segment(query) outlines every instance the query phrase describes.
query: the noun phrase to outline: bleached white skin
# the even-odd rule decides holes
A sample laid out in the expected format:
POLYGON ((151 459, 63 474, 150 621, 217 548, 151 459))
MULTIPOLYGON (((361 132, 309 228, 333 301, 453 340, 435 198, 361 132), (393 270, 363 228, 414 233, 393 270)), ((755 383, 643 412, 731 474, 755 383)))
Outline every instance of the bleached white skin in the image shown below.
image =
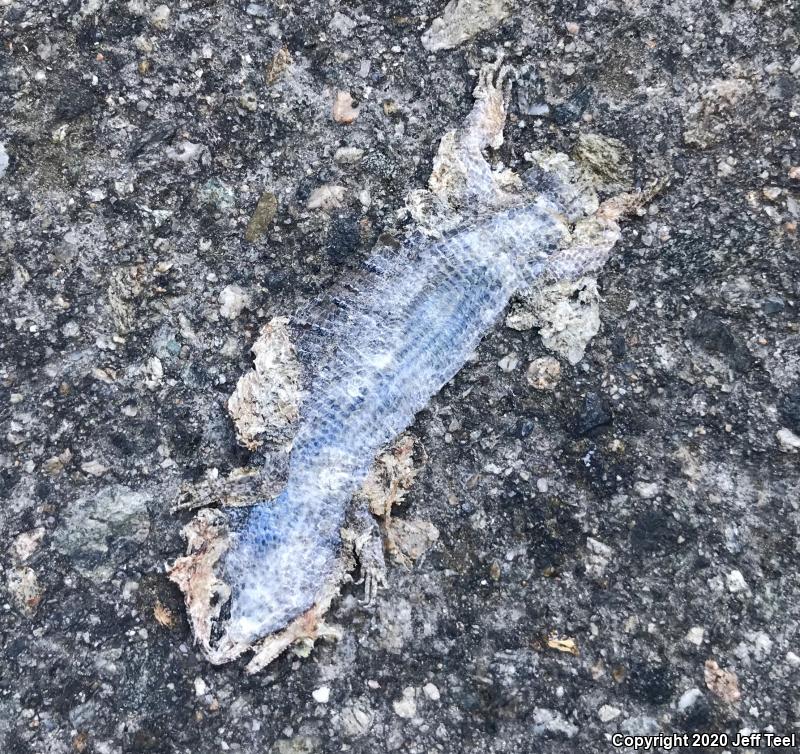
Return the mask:
POLYGON ((455 151, 466 181, 461 198, 479 210, 463 228, 436 242, 417 236, 398 251, 373 256, 369 278, 345 300, 316 336, 317 348, 299 341, 299 352, 314 363, 315 374, 307 392, 291 454, 286 488, 275 500, 255 505, 241 522, 225 564, 225 580, 231 587, 230 617, 225 628, 226 641, 243 646, 280 629, 314 605, 335 566, 340 545, 340 531, 349 502, 363 482, 378 451, 411 423, 416 413, 458 372, 484 335, 498 319, 515 292, 558 279, 575 277, 602 266, 619 235, 614 206, 586 232, 570 226, 582 213, 567 185, 548 186, 548 193, 526 201, 503 194, 480 150, 500 143, 505 114, 502 91, 490 80, 497 68, 485 67, 475 91, 477 101, 455 151))
POLYGON ((508 210, 443 240, 421 246, 419 240, 394 255, 374 258, 372 280, 343 310, 328 332, 336 347, 310 387, 290 459, 287 487, 276 500, 253 507, 227 562, 227 578, 233 587, 229 637, 247 642, 278 629, 311 606, 336 557, 342 523, 349 500, 362 483, 378 451, 412 422, 414 416, 461 368, 488 329, 496 322, 514 292, 530 286, 540 275, 550 253, 556 249, 564 231, 555 206, 543 199, 526 206, 508 210))

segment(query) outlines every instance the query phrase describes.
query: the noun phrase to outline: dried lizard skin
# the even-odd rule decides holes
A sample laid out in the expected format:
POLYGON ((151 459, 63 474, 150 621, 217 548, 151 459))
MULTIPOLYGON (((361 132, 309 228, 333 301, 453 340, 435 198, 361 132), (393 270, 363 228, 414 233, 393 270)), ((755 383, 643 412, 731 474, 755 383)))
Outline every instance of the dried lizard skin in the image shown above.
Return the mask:
POLYGON ((341 576, 341 531, 351 499, 363 483, 379 450, 411 424, 416 413, 458 372, 516 292, 600 269, 620 234, 617 218, 638 206, 642 198, 626 194, 606 202, 588 217, 568 185, 553 181, 545 193, 508 193, 484 157, 484 149, 501 144, 508 94, 507 69, 498 63, 483 67, 474 94, 476 101, 464 128, 454 134, 449 146, 449 200, 458 206, 460 224, 435 241, 418 234, 396 252, 373 255, 367 276, 312 337, 300 338, 298 348, 315 367, 290 455, 286 487, 274 500, 256 504, 243 516, 231 519, 232 544, 224 562, 224 582, 230 586, 229 616, 216 647, 204 647, 211 661, 227 661, 261 638, 283 632, 257 666, 261 667, 307 630, 331 602, 331 587, 341 576))

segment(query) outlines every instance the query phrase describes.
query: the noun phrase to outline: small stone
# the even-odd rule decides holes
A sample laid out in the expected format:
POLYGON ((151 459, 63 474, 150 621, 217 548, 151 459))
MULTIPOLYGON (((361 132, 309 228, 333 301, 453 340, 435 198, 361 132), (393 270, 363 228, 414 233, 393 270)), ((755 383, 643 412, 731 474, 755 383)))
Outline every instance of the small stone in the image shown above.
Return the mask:
POLYGON ((494 560, 490 566, 489 573, 491 579, 496 582, 500 580, 501 574, 501 568, 498 562, 494 560))
POLYGON ((359 117, 360 108, 355 106, 351 94, 348 92, 339 90, 337 93, 332 108, 332 118, 338 123, 346 125, 352 124, 359 117))
POLYGON ((561 375, 561 371, 560 362, 553 357, 546 356, 535 359, 529 365, 526 374, 526 379, 529 385, 537 390, 544 391, 552 391, 560 381, 561 375))
POLYGON ((200 158, 206 148, 203 144, 191 142, 187 140, 183 140, 172 147, 168 147, 165 152, 169 158, 177 162, 186 163, 190 163, 200 158))
POLYGON ((699 647, 703 643, 705 632, 703 627, 698 626, 694 626, 687 632, 686 639, 689 643, 699 647))
POLYGON ((423 686, 423 692, 427 698, 433 701, 438 701, 441 695, 439 690, 437 686, 429 682, 423 686))
POLYGON ((754 656, 757 661, 764 661, 771 654, 774 643, 770 636, 762 631, 756 633, 753 642, 754 656))
POLYGON ((677 707, 679 711, 684 712, 695 704, 698 700, 702 698, 702 693, 699 688, 693 687, 684 692, 678 700, 677 707))
POLYGON ((511 311, 507 316, 505 320, 505 325, 511 329, 519 331, 526 331, 531 329, 536 326, 538 321, 536 315, 529 311, 522 309, 517 309, 511 311))
POLYGON ((18 562, 23 563, 37 550, 45 534, 45 528, 40 526, 32 530, 19 534, 14 540, 12 550, 13 555, 18 562))
POLYGON ((315 701, 320 704, 328 704, 330 697, 330 688, 327 686, 322 686, 312 691, 312 696, 315 701))
POLYGON ((249 306, 249 297, 243 289, 236 285, 227 285, 221 292, 219 297, 220 307, 219 309, 220 315, 230 320, 237 318, 245 308, 249 306))
POLYGON ((782 312, 785 308, 785 302, 780 296, 768 296, 762 304, 762 309, 765 314, 772 315, 782 312))
POLYGON ((175 617, 171 611, 158 600, 156 600, 156 603, 153 609, 153 617, 160 625, 166 628, 173 628, 175 624, 175 617))
POLYGON ((209 690, 207 685, 203 679, 199 676, 194 679, 194 685, 195 693, 196 697, 201 697, 207 694, 209 690))
POLYGON ((336 152, 333 159, 339 164, 354 164, 360 161, 364 154, 364 150, 356 147, 340 147, 336 152))
POLYGON ((247 227, 245 234, 245 240, 251 244, 261 237, 272 222, 277 212, 278 205, 276 195, 268 190, 262 193, 247 227))
POLYGON ((576 430, 579 435, 588 435, 593 433, 600 428, 611 424, 613 420, 610 404, 606 398, 596 393, 589 393, 585 397, 582 405, 575 419, 576 430))
POLYGON ((639 481, 635 483, 634 488, 635 493, 640 497, 644 499, 651 499, 656 497, 659 493, 659 485, 654 482, 649 482, 639 481))
POLYGON ((348 735, 355 736, 364 736, 370 729, 373 722, 373 715, 369 709, 363 706, 357 704, 345 708, 342 713, 342 722, 344 730, 348 735))
POLYGON ((598 716, 603 723, 609 722, 620 716, 621 710, 610 705, 604 704, 598 710, 598 716))
POLYGON ((324 185, 315 189, 311 194, 307 203, 308 210, 321 209, 325 211, 338 208, 342 206, 345 195, 345 187, 334 185, 324 185))
POLYGON ((601 580, 605 575, 609 563, 613 556, 613 552, 612 548, 600 541, 591 537, 587 537, 587 553, 585 565, 587 576, 594 579, 601 580))
POLYGON ((265 72, 265 81, 268 86, 274 85, 291 64, 292 60, 287 47, 280 47, 267 66, 265 72))
POLYGON ((72 453, 69 449, 65 449, 61 454, 52 457, 46 460, 43 464, 43 469, 49 476, 56 476, 61 473, 72 458, 72 453))
POLYGON ((776 436, 781 448, 784 452, 795 453, 800 449, 800 437, 786 427, 779 429, 776 436))
POLYGON ((139 52, 150 55, 155 49, 153 41, 148 37, 143 35, 139 35, 133 38, 134 46, 139 52))
POLYGON ((4 144, 0 141, 0 178, 3 178, 6 172, 7 168, 9 164, 9 156, 7 152, 4 144))
POLYGON ((767 200, 771 201, 775 201, 780 197, 782 193, 782 188, 775 186, 769 186, 762 189, 762 193, 767 200))
POLYGON ((596 280, 587 276, 576 280, 563 281, 546 287, 535 297, 525 297, 513 306, 505 321, 506 326, 519 330, 525 330, 538 327, 544 347, 575 365, 582 360, 588 344, 600 329, 599 306, 600 296, 596 280))
POLYGON ((216 178, 209 178, 197 191, 197 198, 199 203, 203 205, 214 209, 220 212, 227 212, 231 210, 235 207, 235 196, 233 190, 224 182, 216 178))
POLYGON ((162 31, 168 27, 171 12, 168 6, 161 4, 154 9, 150 16, 150 24, 155 28, 162 31))
POLYGON ((255 3, 250 3, 245 7, 245 12, 249 15, 259 18, 269 18, 271 14, 270 9, 267 5, 255 3))
POLYGON ((611 137, 595 133, 581 133, 573 150, 573 157, 585 169, 590 170, 596 185, 621 188, 630 184, 633 169, 632 162, 632 154, 624 142, 611 137))
POLYGON ((791 667, 796 668, 800 667, 800 657, 795 653, 791 651, 788 651, 785 656, 786 661, 791 667))
POLYGON ((392 116, 397 114, 402 111, 396 101, 390 98, 388 98, 383 100, 382 107, 384 114, 388 116, 392 116))
POLYGON ((514 353, 510 353, 499 360, 498 367, 504 372, 508 373, 515 370, 519 363, 519 357, 514 353))
POLYGON ((33 616, 43 597, 43 590, 33 569, 26 566, 10 568, 7 573, 7 585, 9 592, 20 610, 28 616, 33 616))
POLYGON ((344 37, 349 37, 356 26, 356 22, 349 17, 336 10, 329 25, 330 30, 339 33, 344 37))
POLYGON ((92 476, 99 477, 107 472, 108 468, 96 460, 92 460, 81 464, 81 469, 86 473, 92 476))
POLYGON ((738 677, 733 673, 721 668, 715 660, 707 660, 704 665, 704 678, 707 686, 711 692, 724 701, 731 703, 738 701, 741 697, 741 693, 738 686, 738 677))
POLYGON ((474 37, 481 32, 495 27, 512 12, 512 4, 504 0, 482 0, 476 3, 469 0, 453 0, 445 5, 441 16, 435 18, 428 29, 423 33, 421 41, 424 48, 430 52, 453 48, 474 37))
POLYGON ((156 356, 149 358, 144 370, 144 382, 147 388, 154 391, 161 385, 163 378, 163 365, 160 359, 156 356))
POLYGON ((256 112, 258 108, 258 101, 255 94, 251 92, 243 92, 238 99, 239 104, 242 109, 252 112, 256 112))
POLYGON ((415 689, 411 686, 404 689, 402 698, 394 700, 393 704, 393 708, 396 714, 402 718, 407 719, 413 718, 416 714, 417 708, 415 698, 415 689))
POLYGON ((793 180, 800 180, 800 166, 791 166, 788 172, 788 177, 793 180))
POLYGON ((747 591, 749 588, 740 570, 734 569, 726 576, 726 582, 728 589, 731 593, 739 593, 747 591))
POLYGON ((542 735, 547 733, 561 735, 567 738, 572 738, 578 733, 579 729, 576 725, 565 719, 559 712, 546 708, 537 708, 532 709, 532 721, 533 725, 531 729, 532 734, 536 736, 542 735))
POLYGON ((572 22, 568 22, 565 24, 565 28, 568 34, 574 36, 578 34, 580 30, 579 24, 572 22))

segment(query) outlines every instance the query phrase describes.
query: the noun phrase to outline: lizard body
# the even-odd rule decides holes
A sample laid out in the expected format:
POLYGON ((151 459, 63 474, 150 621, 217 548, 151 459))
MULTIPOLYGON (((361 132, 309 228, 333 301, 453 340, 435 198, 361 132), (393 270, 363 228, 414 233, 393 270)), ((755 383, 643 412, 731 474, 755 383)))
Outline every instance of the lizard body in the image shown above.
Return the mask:
MULTIPOLYGON (((231 524, 231 545, 224 559, 224 596, 231 612, 214 647, 207 633, 202 643, 210 660, 229 660, 262 639, 267 642, 249 668, 258 669, 297 639, 312 637, 338 585, 342 570, 341 531, 351 499, 363 483, 379 450, 411 424, 416 413, 457 373, 517 292, 600 269, 620 235, 617 218, 638 205, 639 198, 626 194, 586 210, 566 185, 555 181, 551 190, 536 194, 510 193, 487 163, 482 151, 501 144, 508 94, 507 70, 498 63, 483 67, 474 93, 477 100, 464 128, 443 139, 430 187, 448 186, 449 197, 433 197, 459 207, 449 231, 437 240, 416 234, 397 252, 375 254, 370 261, 371 275, 323 327, 319 337, 324 341, 302 409, 288 464, 287 485, 275 499, 258 503, 231 524)), ((188 594, 185 571, 172 576, 188 594)))

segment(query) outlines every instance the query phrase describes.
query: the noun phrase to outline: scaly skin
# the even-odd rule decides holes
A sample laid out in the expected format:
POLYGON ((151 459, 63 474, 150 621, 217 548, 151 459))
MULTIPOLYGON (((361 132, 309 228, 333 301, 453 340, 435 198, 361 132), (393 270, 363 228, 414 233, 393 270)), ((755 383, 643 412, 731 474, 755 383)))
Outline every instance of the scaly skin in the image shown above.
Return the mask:
POLYGON ((321 328, 325 349, 314 353, 316 372, 308 390, 292 450, 286 487, 275 500, 256 504, 239 524, 232 524, 235 533, 225 561, 224 580, 231 588, 230 617, 215 648, 204 637, 204 647, 211 661, 228 661, 260 640, 265 640, 248 670, 257 670, 295 641, 318 635, 320 620, 344 575, 340 533, 351 498, 362 484, 379 450, 407 427, 417 413, 456 374, 517 292, 600 269, 619 236, 618 217, 638 206, 640 198, 626 195, 605 203, 592 217, 585 217, 556 191, 546 195, 510 195, 500 186, 483 155, 484 148, 501 144, 509 88, 500 61, 482 69, 475 91, 476 102, 464 129, 449 139, 446 166, 441 146, 430 187, 447 186, 448 198, 463 217, 463 206, 474 208, 468 220, 439 241, 414 236, 397 254, 374 256, 370 263, 372 274, 321 328))

